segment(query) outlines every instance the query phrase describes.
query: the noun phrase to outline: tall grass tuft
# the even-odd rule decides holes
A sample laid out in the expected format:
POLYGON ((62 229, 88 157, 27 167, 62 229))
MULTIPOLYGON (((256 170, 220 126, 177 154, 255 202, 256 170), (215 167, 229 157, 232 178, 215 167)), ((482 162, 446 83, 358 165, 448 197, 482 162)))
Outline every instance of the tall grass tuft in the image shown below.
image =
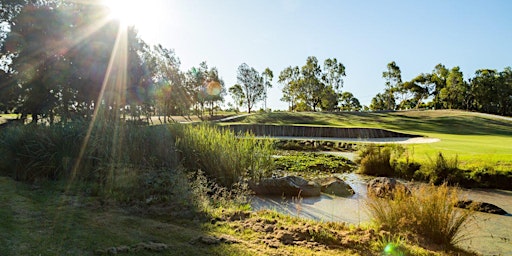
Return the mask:
POLYGON ((458 161, 457 157, 452 158, 448 159, 440 152, 437 156, 435 160, 431 160, 429 163, 423 164, 420 168, 418 173, 417 178, 428 181, 433 184, 437 185, 447 182, 445 183, 453 184, 458 183, 464 179, 462 171, 458 167, 458 161))
POLYGON ((392 150, 390 146, 379 146, 371 144, 362 148, 359 153, 359 159, 356 161, 360 164, 359 173, 370 175, 381 176, 390 176, 395 172, 390 163, 392 150))
POLYGON ((256 139, 253 135, 247 134, 242 134, 238 138, 233 132, 226 129, 220 129, 215 126, 202 124, 200 125, 175 125, 170 128, 176 133, 178 138, 176 142, 177 147, 181 156, 182 163, 187 169, 204 171, 206 175, 215 178, 218 183, 224 186, 230 186, 238 182, 241 178, 246 177, 257 180, 267 175, 273 165, 273 141, 265 139, 256 139))
POLYGON ((0 174, 14 177, 18 180, 29 181, 44 179, 58 179, 72 176, 87 179, 94 179, 106 182, 115 166, 131 166, 139 168, 150 168, 175 167, 179 165, 175 148, 174 137, 166 127, 146 127, 122 124, 116 124, 96 123, 88 134, 89 123, 74 122, 61 126, 36 126, 32 125, 5 127, 0 135, 0 174))
POLYGON ((472 211, 463 210, 453 207, 458 200, 458 195, 457 190, 449 187, 445 184, 437 187, 432 185, 423 185, 416 189, 415 188, 409 196, 404 190, 397 190, 394 195, 394 199, 388 199, 374 198, 368 199, 367 204, 369 212, 376 224, 382 227, 388 227, 391 232, 397 234, 416 234, 434 243, 450 248, 468 235, 464 231, 464 226, 469 223, 472 211))

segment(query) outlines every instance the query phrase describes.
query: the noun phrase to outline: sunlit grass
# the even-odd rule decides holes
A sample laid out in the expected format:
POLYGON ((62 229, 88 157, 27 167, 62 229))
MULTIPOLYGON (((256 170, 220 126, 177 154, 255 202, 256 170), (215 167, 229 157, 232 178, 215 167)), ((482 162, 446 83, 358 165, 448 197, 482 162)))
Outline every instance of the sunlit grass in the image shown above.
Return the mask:
POLYGON ((470 168, 476 166, 492 166, 498 170, 510 170, 512 166, 512 132, 512 121, 471 112, 441 110, 437 111, 420 111, 380 113, 362 112, 316 113, 309 112, 301 113, 279 112, 255 114, 243 118, 240 123, 274 124, 281 125, 301 125, 347 127, 377 128, 434 138, 440 138, 440 142, 424 144, 405 145, 411 158, 420 163, 425 163, 434 158, 440 152, 449 157, 458 157, 461 168, 470 168))
POLYGON ((454 246, 468 235, 463 228, 470 223, 472 211, 458 209, 454 207, 455 203, 459 200, 457 190, 444 185, 438 187, 430 185, 423 185, 418 188, 414 188, 410 194, 403 190, 397 190, 394 194, 393 199, 369 198, 367 202, 369 213, 372 217, 373 221, 379 226, 394 233, 407 235, 408 234, 414 234, 419 235, 427 239, 431 242, 445 246, 447 248, 454 246))

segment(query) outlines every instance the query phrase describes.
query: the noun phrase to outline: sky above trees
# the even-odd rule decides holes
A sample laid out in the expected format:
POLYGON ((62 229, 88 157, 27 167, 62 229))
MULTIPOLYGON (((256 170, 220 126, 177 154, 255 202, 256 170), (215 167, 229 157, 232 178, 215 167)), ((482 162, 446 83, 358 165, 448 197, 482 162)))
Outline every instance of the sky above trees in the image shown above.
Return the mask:
MULTIPOLYGON (((140 37, 150 43, 160 43, 165 47, 174 49, 185 70, 204 61, 217 68, 227 88, 237 83, 237 68, 242 62, 261 71, 268 67, 276 74, 289 66, 301 66, 309 55, 320 59, 335 58, 347 68, 342 90, 351 92, 365 105, 369 105, 373 96, 385 89, 385 80, 381 77, 388 63, 394 61, 401 68, 403 81, 410 80, 421 73, 431 72, 437 64, 441 63, 449 67, 459 66, 466 79, 474 76, 475 70, 485 68, 501 70, 507 66, 511 66, 512 54, 509 46, 512 39, 512 19, 510 13, 512 2, 507 0, 485 1, 335 1, 304 1, 282 0, 242 1, 233 0, 217 1, 195 0, 180 1, 170 0, 148 0, 141 3, 155 6, 152 15, 148 8, 141 8, 141 20, 138 25, 140 37)), ((274 77, 273 88, 269 90, 268 107, 272 109, 287 109, 287 102, 280 102, 282 87, 274 77)))

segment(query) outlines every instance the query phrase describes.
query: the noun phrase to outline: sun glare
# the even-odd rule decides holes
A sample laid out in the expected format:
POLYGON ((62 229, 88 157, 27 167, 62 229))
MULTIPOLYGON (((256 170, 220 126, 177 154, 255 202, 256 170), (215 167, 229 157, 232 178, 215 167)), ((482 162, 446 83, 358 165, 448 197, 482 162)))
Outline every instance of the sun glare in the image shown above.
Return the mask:
POLYGON ((110 10, 111 14, 111 18, 117 19, 122 23, 126 25, 138 25, 139 21, 144 19, 144 15, 141 11, 140 4, 140 0, 139 2, 131 0, 105 0, 105 4, 110 10))
POLYGON ((157 38, 161 33, 159 24, 172 16, 170 8, 171 3, 163 0, 149 0, 145 1, 135 0, 103 0, 103 2, 110 10, 110 18, 119 20, 123 26, 133 26, 147 39, 157 38))

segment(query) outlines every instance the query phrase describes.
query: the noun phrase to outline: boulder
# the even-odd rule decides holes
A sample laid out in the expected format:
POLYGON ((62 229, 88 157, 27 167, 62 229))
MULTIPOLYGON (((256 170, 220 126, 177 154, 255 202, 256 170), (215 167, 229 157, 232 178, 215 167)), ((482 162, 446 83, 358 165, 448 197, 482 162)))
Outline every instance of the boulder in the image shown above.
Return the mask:
POLYGON ((260 180, 258 183, 253 182, 249 182, 249 187, 258 195, 276 195, 310 197, 319 196, 321 192, 320 186, 314 182, 309 182, 301 177, 293 176, 285 176, 287 177, 273 178, 268 178, 260 180))
POLYGON ((393 178, 383 177, 379 177, 373 179, 369 181, 367 185, 368 197, 393 198, 393 194, 396 189, 400 189, 404 190, 408 194, 410 194, 410 190, 402 183, 393 178))
POLYGON ((326 178, 321 178, 314 181, 320 185, 321 189, 321 192, 333 195, 344 197, 350 196, 356 193, 354 191, 347 183, 341 179, 336 177, 328 177, 326 178))
POLYGON ((483 202, 477 202, 470 200, 459 200, 455 205, 455 207, 466 209, 472 209, 476 211, 487 213, 502 215, 507 215, 508 213, 503 209, 495 205, 489 203, 483 202))

